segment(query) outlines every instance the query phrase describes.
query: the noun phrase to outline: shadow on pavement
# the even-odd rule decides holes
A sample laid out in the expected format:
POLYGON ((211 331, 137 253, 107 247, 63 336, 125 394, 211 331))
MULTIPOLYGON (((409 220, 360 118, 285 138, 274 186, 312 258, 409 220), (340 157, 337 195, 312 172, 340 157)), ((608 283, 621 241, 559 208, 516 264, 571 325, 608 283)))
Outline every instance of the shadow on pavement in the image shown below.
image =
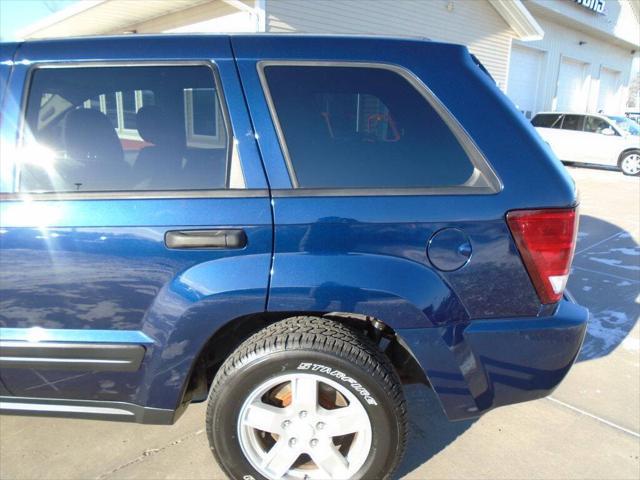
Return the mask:
MULTIPOLYGON (((624 342, 640 317, 640 247, 631 234, 610 223, 587 215, 581 217, 578 244, 568 285, 568 289, 575 298, 577 302, 590 310, 590 317, 587 334, 578 361, 590 360, 608 355, 624 342)), ((636 339, 627 341, 637 343, 636 339)), ((637 348, 634 344, 629 348, 637 348)))
POLYGON ((407 475, 422 465, 453 442, 470 427, 476 420, 470 420, 450 422, 444 413, 433 391, 428 387, 421 385, 409 385, 404 388, 409 412, 409 428, 408 447, 403 460, 395 473, 394 478, 397 479, 407 475))

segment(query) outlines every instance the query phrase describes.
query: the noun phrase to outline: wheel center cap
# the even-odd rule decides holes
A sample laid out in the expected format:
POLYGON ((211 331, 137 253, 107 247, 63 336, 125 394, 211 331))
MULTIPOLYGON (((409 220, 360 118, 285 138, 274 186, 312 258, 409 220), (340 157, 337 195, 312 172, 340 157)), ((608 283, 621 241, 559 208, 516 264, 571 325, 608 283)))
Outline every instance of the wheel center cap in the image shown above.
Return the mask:
POLYGON ((308 422, 299 420, 293 421, 290 429, 288 433, 290 437, 295 437, 302 441, 311 440, 315 435, 315 430, 308 422))

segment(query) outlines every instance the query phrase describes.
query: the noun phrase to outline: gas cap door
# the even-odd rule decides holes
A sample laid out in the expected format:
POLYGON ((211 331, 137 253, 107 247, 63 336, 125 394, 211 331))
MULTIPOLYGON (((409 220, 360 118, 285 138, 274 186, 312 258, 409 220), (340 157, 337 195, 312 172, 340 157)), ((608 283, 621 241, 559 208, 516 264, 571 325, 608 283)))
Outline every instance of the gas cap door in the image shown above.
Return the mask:
POLYGON ((433 266, 439 270, 448 272, 458 270, 467 264, 471 258, 472 254, 472 247, 471 242, 467 234, 458 228, 444 228, 434 233, 428 242, 427 253, 429 259, 433 266))

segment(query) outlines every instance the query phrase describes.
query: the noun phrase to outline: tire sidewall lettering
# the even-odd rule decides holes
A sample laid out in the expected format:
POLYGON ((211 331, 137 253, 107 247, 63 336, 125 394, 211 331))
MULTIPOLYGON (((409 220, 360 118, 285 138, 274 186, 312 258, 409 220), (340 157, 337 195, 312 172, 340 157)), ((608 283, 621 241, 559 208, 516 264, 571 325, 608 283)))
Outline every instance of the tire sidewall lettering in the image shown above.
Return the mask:
POLYGON ((305 362, 302 362, 298 365, 297 370, 303 370, 316 373, 319 372, 326 374, 339 380, 346 384, 358 394, 367 404, 377 406, 378 402, 373 397, 368 390, 352 377, 337 369, 332 369, 331 367, 321 364, 305 362))
MULTIPOLYGON (((264 478, 257 472, 250 473, 253 469, 242 453, 236 431, 242 401, 235 395, 230 394, 240 390, 249 391, 262 381, 283 375, 307 372, 336 381, 342 381, 335 375, 331 375, 326 369, 318 368, 315 372, 311 369, 297 369, 301 364, 306 363, 328 368, 333 372, 338 372, 360 384, 376 403, 372 404, 368 403, 360 392, 354 389, 351 384, 343 381, 355 394, 369 415, 372 429, 372 445, 369 457, 361 469, 353 478, 363 478, 362 472, 382 469, 387 460, 376 452, 386 451, 397 443, 395 430, 382 404, 388 403, 382 390, 374 391, 380 388, 373 382, 365 387, 353 377, 363 376, 363 372, 358 372, 359 367, 349 364, 347 360, 337 358, 322 353, 301 351, 278 351, 262 357, 256 361, 249 362, 239 369, 219 395, 227 407, 213 418, 216 425, 215 431, 222 442, 225 438, 224 447, 226 458, 233 459, 237 469, 246 472, 239 478, 248 479, 252 476, 256 479, 264 478)), ((366 376, 361 383, 366 382, 366 376)))

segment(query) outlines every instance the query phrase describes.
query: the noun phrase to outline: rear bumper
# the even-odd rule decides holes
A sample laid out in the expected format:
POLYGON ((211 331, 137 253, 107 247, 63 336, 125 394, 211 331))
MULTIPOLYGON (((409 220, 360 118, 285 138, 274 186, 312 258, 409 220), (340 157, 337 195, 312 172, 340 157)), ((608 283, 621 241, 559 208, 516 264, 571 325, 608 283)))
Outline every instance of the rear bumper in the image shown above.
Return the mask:
POLYGON ((477 320, 467 323, 438 328, 412 329, 399 329, 397 333, 421 366, 434 389, 449 419, 454 420, 476 417, 496 407, 545 397, 552 392, 565 376, 573 364, 581 348, 587 326, 588 310, 566 299, 561 301, 552 316, 477 320))

